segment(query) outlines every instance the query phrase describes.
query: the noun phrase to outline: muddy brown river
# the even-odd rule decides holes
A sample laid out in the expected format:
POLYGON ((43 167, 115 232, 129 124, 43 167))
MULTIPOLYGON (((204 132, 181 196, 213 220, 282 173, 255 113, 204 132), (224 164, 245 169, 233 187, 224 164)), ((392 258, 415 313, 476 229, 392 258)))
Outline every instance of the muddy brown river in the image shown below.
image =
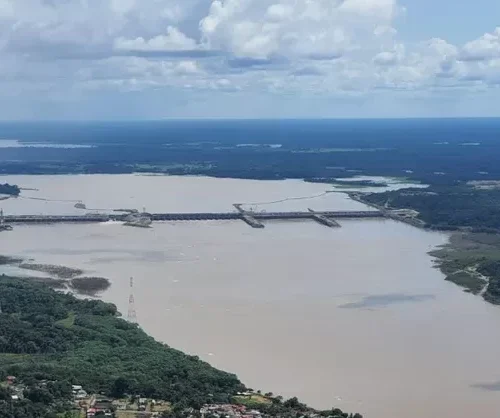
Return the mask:
MULTIPOLYGON (((151 229, 128 228, 118 223, 80 225, 16 226, 13 232, 0 233, 0 254, 22 256, 39 262, 81 268, 90 274, 108 277, 113 285, 101 298, 114 303, 127 315, 130 276, 134 277, 135 306, 140 325, 154 337, 188 353, 195 354, 219 368, 236 373, 248 386, 300 399, 320 409, 335 406, 373 418, 396 418, 496 416, 500 408, 500 310, 446 282, 426 252, 448 241, 445 234, 428 232, 388 220, 341 220, 341 229, 330 229, 311 221, 267 223, 264 230, 255 230, 240 221, 168 223, 155 223, 151 229)), ((321 195, 331 186, 293 181, 257 181, 185 177, 117 175, 87 176, 6 176, 0 180, 36 190, 25 190, 23 197, 0 202, 6 214, 82 214, 92 209, 135 208, 152 212, 231 211, 233 203, 248 203, 257 210, 358 210, 367 208, 341 194, 321 195), (73 207, 78 200, 86 203, 87 211, 73 207)))

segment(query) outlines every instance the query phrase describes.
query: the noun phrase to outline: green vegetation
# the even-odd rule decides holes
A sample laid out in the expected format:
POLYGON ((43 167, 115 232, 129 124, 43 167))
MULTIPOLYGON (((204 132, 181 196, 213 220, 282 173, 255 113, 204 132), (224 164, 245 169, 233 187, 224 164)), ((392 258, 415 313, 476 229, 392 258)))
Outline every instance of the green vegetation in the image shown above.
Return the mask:
POLYGON ((23 263, 19 265, 20 268, 28 270, 41 272, 49 274, 57 277, 63 279, 71 279, 82 274, 83 274, 83 270, 63 266, 40 264, 23 263))
POLYGON ((249 408, 258 408, 263 406, 267 406, 272 404, 272 398, 264 396, 260 394, 256 393, 257 394, 245 395, 238 395, 233 398, 233 402, 240 405, 243 405, 249 408))
POLYGON ((500 304, 500 235, 480 233, 454 233, 450 239, 450 243, 437 250, 431 252, 430 254, 437 258, 437 265, 447 276, 447 280, 451 281, 465 288, 472 293, 476 294, 481 293, 485 300, 495 304, 500 304))
POLYGON ((441 230, 456 230, 466 228, 475 232, 500 232, 500 189, 489 190, 479 189, 468 185, 462 184, 451 186, 432 186, 427 189, 406 189, 381 193, 366 194, 362 197, 365 202, 382 206, 387 205, 392 209, 412 209, 419 212, 419 217, 429 228, 441 230))
POLYGON ((251 404, 253 408, 257 409, 271 417, 298 418, 310 416, 315 416, 335 418, 362 418, 361 414, 349 414, 344 412, 339 409, 334 408, 330 410, 320 411, 315 411, 299 401, 296 397, 283 401, 280 396, 271 398, 271 402, 265 403, 259 403, 251 404))
POLYGON ((104 291, 110 287, 110 283, 108 279, 100 277, 80 277, 70 280, 70 287, 78 293, 92 296, 104 291))
MULTIPOLYGON (((228 402, 243 386, 234 375, 219 371, 195 357, 186 355, 154 340, 136 326, 118 318, 115 306, 94 300, 79 300, 71 295, 58 293, 41 284, 28 281, 0 276, 0 301, 3 312, 0 316, 0 354, 0 379, 4 380, 7 375, 13 375, 35 389, 41 380, 83 385, 89 391, 119 397, 125 392, 180 403, 191 406, 198 406, 206 402, 228 402)), ((47 399, 46 405, 53 405, 53 399, 47 399)))
POLYGON ((32 277, 31 280, 43 283, 55 289, 63 289, 68 288, 72 290, 76 293, 90 296, 94 296, 106 290, 110 287, 110 283, 108 279, 100 277, 79 277, 83 272, 83 270, 64 266, 39 264, 24 263, 22 259, 4 256, 0 256, 0 265, 16 265, 20 268, 27 270, 46 273, 57 278, 45 277, 32 277))
POLYGON ((58 321, 57 321, 54 323, 58 326, 62 326, 65 328, 72 328, 75 323, 75 319, 76 317, 74 312, 69 312, 67 317, 58 321))
POLYGON ((482 262, 478 267, 478 272, 490 278, 490 282, 484 295, 485 300, 495 304, 500 305, 500 256, 499 259, 488 259, 482 262))
POLYGON ((22 259, 15 258, 7 256, 4 256, 0 255, 0 265, 5 265, 16 264, 22 262, 22 259))
POLYGON ((7 184, 0 184, 0 194, 2 194, 14 196, 18 196, 20 193, 20 188, 16 185, 12 185, 5 183, 7 184))
POLYGON ((462 271, 457 271, 446 276, 446 280, 452 282, 465 289, 465 291, 475 294, 479 294, 483 289, 487 283, 484 279, 482 279, 472 272, 462 271))
MULTIPOLYGON (((4 381, 7 376, 13 376, 24 386, 24 399, 13 401, 11 389, 0 387, 0 417, 25 418, 55 418, 61 414, 66 417, 71 409, 71 385, 80 384, 90 393, 99 393, 117 399, 123 398, 125 394, 169 401, 172 405, 172 412, 164 412, 165 416, 183 417, 187 407, 199 409, 205 403, 231 403, 238 399, 233 398, 245 388, 234 375, 217 370, 195 356, 189 356, 156 341, 145 333, 137 326, 120 318, 115 306, 98 300, 80 300, 69 294, 59 293, 44 284, 30 280, 0 276, 0 302, 2 309, 0 316, 0 381, 4 381)), ((264 397, 256 395, 255 407, 274 417, 298 417, 314 410, 300 403, 296 398, 283 402, 280 396, 264 402, 264 397)), ((330 410, 324 415, 344 418, 361 416, 344 414, 341 410, 330 410)))

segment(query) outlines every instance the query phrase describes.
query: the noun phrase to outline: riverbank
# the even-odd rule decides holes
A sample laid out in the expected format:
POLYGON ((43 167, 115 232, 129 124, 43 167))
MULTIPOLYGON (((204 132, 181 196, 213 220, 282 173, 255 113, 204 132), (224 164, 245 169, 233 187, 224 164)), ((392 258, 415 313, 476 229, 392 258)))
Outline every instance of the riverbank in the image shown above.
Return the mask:
POLYGON ((500 305, 500 233, 490 233, 472 232, 470 226, 454 227, 441 227, 427 223, 420 218, 421 214, 417 211, 410 209, 411 205, 405 207, 400 203, 396 205, 390 196, 411 196, 411 202, 415 196, 428 195, 433 192, 413 190, 366 194, 361 192, 349 192, 348 194, 351 199, 364 203, 387 214, 392 213, 389 217, 395 220, 403 222, 422 229, 437 229, 451 232, 448 243, 435 250, 428 252, 431 256, 436 258, 435 266, 441 270, 446 277, 446 280, 454 283, 463 288, 467 292, 483 297, 486 301, 495 305, 500 305))
MULTIPOLYGON (((153 399, 157 403, 169 405, 173 417, 182 417, 187 411, 202 410, 210 404, 217 409, 234 404, 244 405, 253 399, 253 391, 248 391, 235 375, 218 370, 196 357, 187 355, 153 339, 137 326, 121 319, 115 305, 99 301, 78 299, 69 294, 57 292, 43 284, 24 279, 0 276, 0 301, 2 308, 0 323, 4 331, 0 353, 0 376, 11 376, 6 390, 8 396, 20 391, 25 395, 23 399, 8 397, 6 402, 0 402, 0 415, 28 410, 37 412, 37 417, 73 410, 79 403, 72 393, 71 384, 85 388, 86 393, 105 395, 111 403, 127 396, 153 399), (42 317, 44 326, 39 325, 42 317)), ((296 398, 283 401, 281 397, 270 394, 262 397, 258 391, 255 397, 266 402, 250 402, 252 408, 259 411, 258 417, 307 417, 322 416, 336 418, 362 418, 360 414, 350 415, 338 409, 319 411, 308 407, 296 398)), ((0 390, 5 391, 2 384, 0 390)))
POLYGON ((450 242, 429 253, 432 257, 436 257, 435 265, 446 275, 446 279, 462 287, 468 292, 482 296, 486 301, 496 305, 500 305, 500 235, 494 234, 468 233, 453 233, 450 237, 450 242))
POLYGON ((29 272, 33 272, 33 276, 28 278, 36 282, 42 283, 54 289, 70 291, 80 295, 91 296, 97 296, 109 288, 111 284, 107 278, 91 276, 85 276, 83 270, 60 265, 33 263, 20 258, 0 255, 0 266, 5 266, 20 270, 25 270, 29 272), (37 276, 36 273, 42 273, 42 276, 37 276))

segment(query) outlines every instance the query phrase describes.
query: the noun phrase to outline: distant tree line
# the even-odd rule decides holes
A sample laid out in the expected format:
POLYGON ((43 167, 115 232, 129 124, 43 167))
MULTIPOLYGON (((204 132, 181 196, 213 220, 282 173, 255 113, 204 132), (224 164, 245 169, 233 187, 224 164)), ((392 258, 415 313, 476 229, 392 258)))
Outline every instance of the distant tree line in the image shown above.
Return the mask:
POLYGON ((491 232, 500 231, 500 190, 479 190, 467 185, 444 186, 440 185, 424 189, 405 189, 380 193, 367 194, 363 198, 366 202, 382 205, 388 204, 390 208, 405 208, 419 211, 419 216, 431 229, 454 230, 465 227, 469 228, 477 232, 491 232))

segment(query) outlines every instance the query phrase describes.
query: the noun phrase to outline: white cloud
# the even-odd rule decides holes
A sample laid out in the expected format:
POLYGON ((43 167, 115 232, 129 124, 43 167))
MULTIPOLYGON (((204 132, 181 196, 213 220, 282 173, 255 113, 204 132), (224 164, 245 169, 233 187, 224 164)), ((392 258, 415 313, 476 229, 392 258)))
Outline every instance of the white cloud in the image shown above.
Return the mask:
POLYGON ((399 43, 394 45, 393 50, 389 51, 383 51, 379 53, 373 58, 373 62, 378 65, 382 66, 395 65, 402 61, 405 55, 405 46, 399 43))
POLYGON ((460 58, 464 61, 479 61, 492 59, 500 57, 500 27, 498 27, 491 33, 486 33, 481 37, 465 44, 462 49, 460 58))
POLYGON ((373 34, 376 29, 383 27, 390 28, 398 10, 396 0, 346 0, 342 1, 330 0, 297 0, 293 2, 285 0, 214 0, 207 16, 201 21, 200 26, 204 41, 211 47, 228 51, 238 57, 261 59, 267 59, 280 56, 292 59, 303 57, 336 57, 352 50, 363 48, 366 43, 374 44, 373 34))
POLYGON ((200 73, 200 69, 196 61, 182 61, 177 64, 177 65, 175 69, 176 73, 179 74, 189 75, 196 74, 200 73))
POLYGON ((159 35, 146 40, 142 37, 138 37, 134 39, 127 39, 123 37, 117 38, 114 43, 114 48, 119 51, 144 52, 180 51, 188 51, 196 49, 197 45, 196 41, 188 37, 173 26, 169 26, 165 35, 159 35))
POLYGON ((395 17, 399 9, 395 0, 346 0, 340 3, 340 9, 357 15, 370 17, 371 18, 376 17, 381 20, 390 21, 395 17))
POLYGON ((162 88, 230 94, 272 95, 281 96, 297 94, 328 97, 361 96, 368 97, 381 90, 427 92, 447 88, 487 88, 500 83, 500 27, 463 45, 455 45, 445 40, 445 33, 436 33, 436 38, 417 43, 405 41, 396 29, 402 23, 400 0, 63 0, 0 0, 0 97, 9 95, 29 98, 32 91, 47 91, 65 97, 91 90, 95 92, 124 91, 145 92, 162 88))

